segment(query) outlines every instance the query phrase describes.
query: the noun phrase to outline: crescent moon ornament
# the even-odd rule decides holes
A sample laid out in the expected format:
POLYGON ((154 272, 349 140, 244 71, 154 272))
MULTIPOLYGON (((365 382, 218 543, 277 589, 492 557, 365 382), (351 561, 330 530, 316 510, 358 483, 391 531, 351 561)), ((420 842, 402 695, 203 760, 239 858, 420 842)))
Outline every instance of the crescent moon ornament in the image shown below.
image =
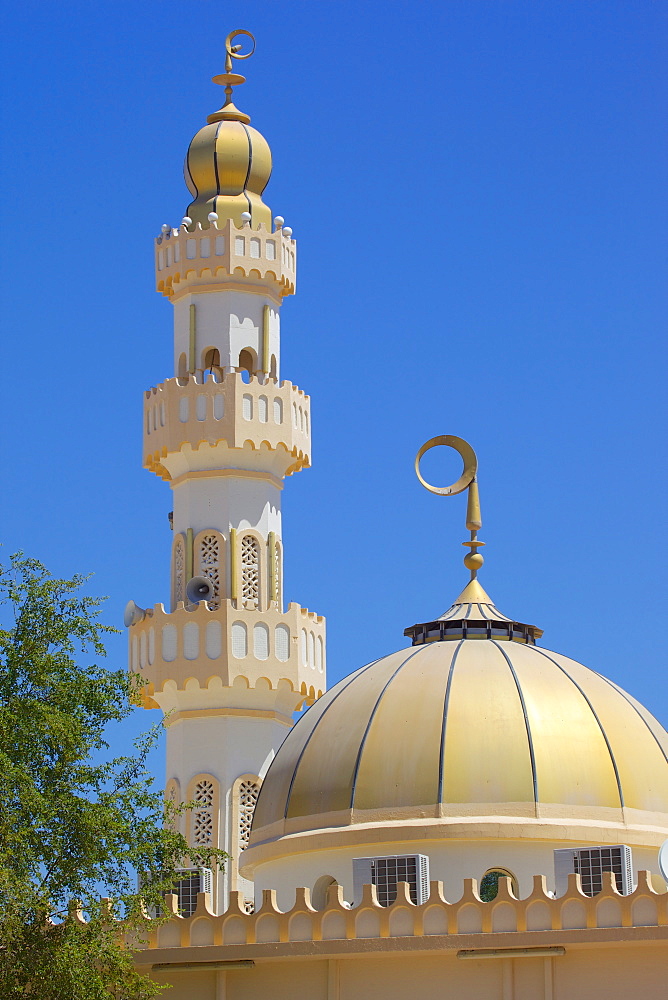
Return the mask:
POLYGON ((430 492, 440 496, 453 496, 468 490, 466 526, 471 532, 470 541, 462 543, 471 550, 464 558, 465 565, 470 571, 472 580, 476 578, 478 569, 484 564, 483 556, 476 550, 485 544, 477 539, 477 532, 482 526, 477 477, 477 458, 473 448, 464 440, 454 435, 441 435, 428 440, 418 451, 415 461, 415 472, 420 483, 430 492), (449 487, 436 487, 426 481, 420 472, 420 461, 426 452, 437 446, 447 446, 457 451, 463 460, 463 470, 459 479, 449 487))
POLYGON ((212 78, 213 83, 224 86, 226 98, 225 103, 219 111, 207 117, 207 124, 227 120, 239 121, 246 124, 250 122, 250 117, 235 107, 232 101, 233 88, 245 83, 245 77, 233 71, 233 61, 246 59, 253 55, 256 45, 255 37, 245 29, 236 29, 228 34, 225 40, 225 72, 212 78), (251 45, 250 52, 241 52, 243 44, 233 44, 234 39, 244 35, 244 39, 250 39, 251 45))
POLYGON ((477 471, 477 458, 473 449, 467 442, 458 437, 450 435, 440 435, 428 440, 418 451, 415 461, 415 469, 417 477, 422 485, 429 491, 435 494, 444 496, 457 495, 469 487, 470 483, 474 481, 477 471), (448 446, 457 451, 463 459, 464 466, 462 474, 458 480, 452 485, 447 487, 436 487, 428 483, 420 473, 420 461, 426 452, 437 446, 448 446))
POLYGON ((255 51, 255 36, 244 28, 238 28, 234 31, 231 31, 225 40, 225 52, 234 59, 248 59, 255 51), (241 53, 241 45, 232 45, 232 39, 240 37, 238 35, 244 35, 252 41, 254 47, 248 52, 241 53))
POLYGON ((225 47, 227 55, 226 62, 226 72, 230 73, 232 70, 232 59, 247 59, 254 53, 256 44, 254 36, 250 32, 245 29, 236 29, 229 34, 225 40, 225 47), (248 37, 252 43, 252 47, 248 53, 241 53, 242 45, 232 45, 233 39, 242 35, 248 37))

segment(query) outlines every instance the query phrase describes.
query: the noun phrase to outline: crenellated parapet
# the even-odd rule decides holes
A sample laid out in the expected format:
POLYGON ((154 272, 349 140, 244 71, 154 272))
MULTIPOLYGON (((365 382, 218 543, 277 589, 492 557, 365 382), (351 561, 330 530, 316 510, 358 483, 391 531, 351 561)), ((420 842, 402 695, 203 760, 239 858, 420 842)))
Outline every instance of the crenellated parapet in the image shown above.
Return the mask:
POLYGON ((273 232, 261 224, 255 229, 247 223, 239 229, 231 219, 222 223, 212 222, 206 230, 199 223, 174 229, 167 227, 155 241, 156 290, 172 300, 187 292, 199 291, 205 286, 236 279, 245 283, 262 283, 269 286, 279 300, 295 292, 296 280, 296 241, 291 238, 291 230, 277 227, 273 232))
POLYGON ((161 603, 146 611, 143 618, 129 627, 130 666, 146 678, 145 705, 170 710, 177 702, 195 710, 205 701, 209 705, 236 700, 244 689, 276 691, 282 688, 289 697, 288 713, 304 702, 312 704, 326 688, 325 619, 292 602, 284 612, 276 605, 260 611, 237 607, 234 601, 223 601, 215 609, 203 602, 187 608, 182 602, 169 614, 161 603))
POLYGON ((217 374, 200 372, 168 380, 146 391, 144 401, 144 466, 166 480, 174 479, 188 469, 212 467, 210 456, 190 457, 204 445, 213 448, 220 446, 216 460, 218 466, 226 464, 224 448, 274 452, 269 470, 280 479, 310 465, 311 438, 310 397, 288 381, 278 381, 268 376, 253 376, 245 382, 239 370, 227 370, 224 375, 218 370, 217 374), (184 457, 184 451, 189 451, 189 461, 184 457))
POLYGON ((509 879, 500 879, 498 896, 488 903, 480 900, 475 880, 465 879, 461 899, 451 902, 444 897, 442 882, 432 882, 428 900, 418 907, 411 902, 407 883, 399 883, 396 901, 388 908, 378 904, 375 886, 365 885, 362 899, 353 908, 344 899, 342 886, 332 884, 323 910, 313 907, 309 888, 297 888, 294 906, 286 913, 278 909, 274 890, 264 890, 261 907, 247 914, 243 897, 232 891, 226 912, 218 916, 211 910, 208 896, 200 893, 196 912, 189 918, 179 917, 175 897, 166 897, 173 918, 152 932, 148 952, 141 956, 141 962, 177 962, 196 957, 197 962, 283 956, 352 954, 371 951, 415 951, 537 948, 548 943, 556 956, 568 945, 590 941, 668 940, 668 892, 659 893, 652 887, 650 872, 640 871, 634 893, 620 896, 609 873, 603 876, 603 890, 592 898, 582 892, 579 875, 571 875, 566 894, 556 899, 548 891, 545 875, 535 875, 532 894, 523 900, 513 897, 509 879))

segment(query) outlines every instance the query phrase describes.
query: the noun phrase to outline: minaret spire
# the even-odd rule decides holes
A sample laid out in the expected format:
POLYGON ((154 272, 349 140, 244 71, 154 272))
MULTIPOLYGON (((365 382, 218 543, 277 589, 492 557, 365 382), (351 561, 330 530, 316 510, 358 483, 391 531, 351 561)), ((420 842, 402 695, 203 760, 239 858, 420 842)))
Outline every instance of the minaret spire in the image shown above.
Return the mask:
POLYGON ((174 307, 174 376, 146 391, 144 403, 144 465, 170 485, 173 497, 170 602, 144 611, 131 603, 127 612, 131 666, 146 678, 144 706, 167 712, 167 794, 178 800, 197 802, 184 831, 192 844, 220 847, 232 856, 224 876, 214 880, 214 905, 225 908, 231 890, 237 889, 252 907, 253 886, 238 875, 238 858, 248 839, 254 804, 266 770, 292 724, 294 711, 314 701, 325 689, 325 620, 295 603, 284 605, 281 497, 285 478, 311 464, 310 398, 294 384, 280 378, 280 307, 296 286, 296 242, 280 216, 273 220, 261 197, 271 171, 271 152, 265 139, 231 103, 231 89, 244 79, 231 71, 233 59, 247 58, 232 39, 251 34, 239 29, 226 39, 226 74, 216 80, 226 85, 227 102, 196 135, 187 151, 185 176, 194 198, 180 227, 163 226, 155 242, 156 288, 174 307))
POLYGON ((211 81, 225 87, 226 100, 224 106, 217 112, 207 117, 207 122, 211 123, 224 120, 234 120, 249 123, 250 117, 236 108, 232 101, 233 87, 241 85, 245 82, 245 77, 232 72, 233 66, 233 59, 240 60, 249 58, 255 52, 255 37, 245 29, 237 29, 229 34, 225 41, 226 56, 225 65, 225 73, 213 77, 211 81), (242 44, 232 45, 233 38, 244 35, 252 41, 252 47, 248 53, 242 53, 242 44))
POLYGON ((477 574, 484 561, 477 549, 485 544, 476 535, 482 524, 477 476, 477 457, 472 447, 461 438, 450 435, 441 435, 428 440, 418 451, 415 461, 415 471, 420 482, 428 491, 441 496, 452 496, 468 490, 466 526, 470 533, 470 540, 461 544, 471 549, 464 558, 464 564, 470 572, 470 580, 453 605, 436 620, 418 623, 404 630, 404 634, 411 637, 414 645, 463 638, 506 636, 515 641, 533 644, 542 636, 542 630, 534 626, 514 621, 501 613, 477 580, 477 574), (426 481, 420 472, 420 462, 425 453, 435 446, 453 447, 462 457, 464 467, 461 476, 452 486, 436 487, 426 481))

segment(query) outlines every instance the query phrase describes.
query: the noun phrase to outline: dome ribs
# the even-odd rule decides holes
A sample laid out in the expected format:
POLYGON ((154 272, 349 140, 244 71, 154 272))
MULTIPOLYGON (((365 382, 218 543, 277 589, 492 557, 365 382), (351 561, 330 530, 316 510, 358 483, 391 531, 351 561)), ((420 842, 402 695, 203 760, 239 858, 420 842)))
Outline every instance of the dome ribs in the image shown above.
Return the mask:
POLYGON ((536 765, 535 752, 529 719, 525 701, 521 686, 514 667, 511 660, 501 645, 492 639, 493 643, 505 659, 513 677, 519 697, 524 718, 529 749, 532 774, 534 801, 536 808, 539 800, 538 791, 538 783, 536 765))
POLYGON ((596 721, 607 747, 610 757, 616 780, 620 803, 620 807, 624 808, 624 798, 620 775, 616 760, 607 734, 595 709, 590 699, 582 688, 568 671, 543 649, 536 647, 536 652, 543 656, 560 669, 568 679, 572 682, 586 702, 596 721))
POLYGON ((308 746, 313 738, 320 723, 329 710, 341 695, 350 685, 356 679, 371 668, 384 657, 380 657, 360 669, 345 679, 346 682, 336 686, 328 693, 331 694, 336 691, 332 698, 324 706, 320 716, 314 726, 300 751, 298 758, 295 764, 286 798, 284 813, 284 818, 288 819, 290 800, 301 762, 308 746))
POLYGON ((455 649, 450 663, 444 699, 439 759, 438 792, 438 797, 437 801, 440 806, 443 801, 444 759, 445 748, 446 728, 449 705, 452 683, 456 662, 464 641, 460 640, 455 649))
POLYGON ((668 813, 665 749, 660 724, 613 684, 575 660, 530 644, 475 637, 446 644, 437 641, 424 644, 431 651, 418 658, 423 643, 388 654, 341 682, 301 720, 280 751, 263 786, 254 837, 245 855, 249 871, 268 860, 310 850, 311 836, 321 845, 343 847, 358 843, 383 843, 384 850, 410 839, 418 828, 424 840, 512 838, 517 834, 530 841, 628 843, 632 848, 653 845, 668 813), (274 776, 274 796, 265 794, 274 776))
POLYGON ((390 677, 385 683, 375 703, 367 723, 359 748, 354 768, 351 787, 350 807, 351 811, 354 807, 357 779, 359 772, 362 757, 366 741, 375 716, 381 701, 388 688, 397 675, 406 665, 422 649, 418 649, 406 657, 394 671, 390 677))
POLYGON ((597 673, 598 676, 621 695, 624 699, 634 710, 641 719, 653 737, 667 763, 668 763, 668 755, 664 749, 657 735, 649 724, 647 720, 639 709, 634 699, 627 694, 624 690, 600 673, 597 673))

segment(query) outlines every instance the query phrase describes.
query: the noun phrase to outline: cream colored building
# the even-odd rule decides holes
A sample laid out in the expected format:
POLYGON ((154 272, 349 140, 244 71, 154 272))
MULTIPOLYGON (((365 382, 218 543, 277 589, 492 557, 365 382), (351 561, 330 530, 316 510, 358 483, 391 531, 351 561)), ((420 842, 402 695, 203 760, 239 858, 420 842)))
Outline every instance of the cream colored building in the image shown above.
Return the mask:
MULTIPOLYGON (((227 41, 226 103, 193 138, 186 159, 186 179, 194 199, 178 228, 165 227, 155 243, 157 289, 174 304, 174 377, 145 392, 144 465, 167 481, 174 494, 171 606, 130 610, 130 661, 146 678, 145 704, 170 713, 167 722, 167 796, 197 803, 184 832, 192 844, 221 846, 233 856, 227 871, 193 902, 170 896, 174 917, 158 928, 137 962, 158 980, 171 982, 173 1000, 345 1000, 416 997, 426 1000, 579 1000, 668 996, 668 893, 658 865, 658 849, 668 836, 668 734, 644 707, 603 676, 537 643, 543 632, 499 612, 476 578, 480 565, 475 458, 457 438, 466 469, 455 493, 468 488, 471 581, 440 619, 408 627, 412 645, 360 668, 326 691, 324 618, 293 603, 284 606, 282 587, 281 491, 286 477, 310 464, 310 398, 280 375, 280 306, 295 289, 296 247, 290 230, 261 201, 271 168, 270 147, 232 102, 235 50, 227 41), (293 712, 311 706, 293 727, 293 712)), ((205 873, 193 875, 191 886, 204 887, 205 873)))

